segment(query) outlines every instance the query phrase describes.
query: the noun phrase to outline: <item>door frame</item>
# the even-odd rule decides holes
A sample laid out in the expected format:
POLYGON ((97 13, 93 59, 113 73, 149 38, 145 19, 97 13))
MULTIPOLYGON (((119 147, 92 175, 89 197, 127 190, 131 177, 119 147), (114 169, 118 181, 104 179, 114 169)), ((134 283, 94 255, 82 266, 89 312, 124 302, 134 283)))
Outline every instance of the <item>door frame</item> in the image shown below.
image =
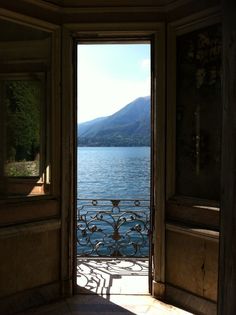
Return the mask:
POLYGON ((64 243, 64 254, 67 249, 68 258, 67 263, 62 261, 63 267, 67 270, 69 277, 71 286, 71 290, 75 295, 77 266, 76 257, 76 183, 77 178, 76 173, 76 154, 77 143, 76 139, 77 107, 76 78, 77 67, 76 66, 76 48, 78 40, 90 42, 95 41, 100 42, 135 41, 150 40, 152 49, 151 58, 153 62, 151 68, 151 78, 152 104, 151 109, 152 125, 151 181, 152 191, 151 196, 152 222, 152 244, 149 245, 152 249, 152 256, 150 260, 149 273, 152 278, 149 283, 149 288, 152 295, 159 298, 163 298, 164 294, 165 270, 165 227, 164 223, 165 205, 165 83, 165 27, 164 23, 110 23, 102 24, 98 23, 88 24, 85 23, 81 24, 64 24, 62 32, 62 40, 63 44, 62 57, 62 83, 63 131, 62 135, 63 143, 63 166, 65 167, 63 182, 64 201, 62 211, 65 211, 65 232, 67 235, 67 239, 64 243), (70 155, 68 159, 68 151, 70 155))

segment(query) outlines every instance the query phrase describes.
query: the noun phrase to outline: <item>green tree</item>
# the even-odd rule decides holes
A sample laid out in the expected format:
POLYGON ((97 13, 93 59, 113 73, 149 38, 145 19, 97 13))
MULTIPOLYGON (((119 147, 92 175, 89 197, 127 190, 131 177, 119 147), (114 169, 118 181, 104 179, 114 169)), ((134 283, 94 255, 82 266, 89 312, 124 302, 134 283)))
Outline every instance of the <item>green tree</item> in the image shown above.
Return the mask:
POLYGON ((22 160, 30 161, 34 160, 39 151, 40 145, 40 110, 40 82, 36 80, 31 81, 29 80, 8 80, 5 84, 7 120, 7 160, 10 161, 24 161, 22 160))

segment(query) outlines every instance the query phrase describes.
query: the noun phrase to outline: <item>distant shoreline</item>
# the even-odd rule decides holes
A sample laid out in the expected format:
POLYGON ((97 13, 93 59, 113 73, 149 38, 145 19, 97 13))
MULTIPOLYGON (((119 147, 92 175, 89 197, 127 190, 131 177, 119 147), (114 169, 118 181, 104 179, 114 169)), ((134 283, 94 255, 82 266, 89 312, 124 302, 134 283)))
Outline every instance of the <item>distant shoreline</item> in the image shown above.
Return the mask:
POLYGON ((108 147, 122 147, 120 148, 124 147, 122 148, 127 147, 152 147, 149 145, 77 145, 77 147, 98 147, 96 148, 101 147, 105 148, 108 147))

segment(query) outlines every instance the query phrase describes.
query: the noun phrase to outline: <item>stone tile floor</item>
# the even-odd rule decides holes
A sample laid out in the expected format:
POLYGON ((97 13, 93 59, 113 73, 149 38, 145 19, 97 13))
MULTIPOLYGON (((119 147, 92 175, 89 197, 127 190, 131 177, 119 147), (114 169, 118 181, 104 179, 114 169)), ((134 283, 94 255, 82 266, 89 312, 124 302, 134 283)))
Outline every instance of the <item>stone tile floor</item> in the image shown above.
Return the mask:
POLYGON ((32 309, 26 312, 21 313, 18 315, 168 315, 172 314, 181 315, 187 315, 192 314, 171 305, 166 304, 151 297, 148 292, 148 261, 144 260, 117 260, 111 259, 105 260, 91 259, 78 259, 78 272, 77 276, 78 294, 70 298, 32 309))

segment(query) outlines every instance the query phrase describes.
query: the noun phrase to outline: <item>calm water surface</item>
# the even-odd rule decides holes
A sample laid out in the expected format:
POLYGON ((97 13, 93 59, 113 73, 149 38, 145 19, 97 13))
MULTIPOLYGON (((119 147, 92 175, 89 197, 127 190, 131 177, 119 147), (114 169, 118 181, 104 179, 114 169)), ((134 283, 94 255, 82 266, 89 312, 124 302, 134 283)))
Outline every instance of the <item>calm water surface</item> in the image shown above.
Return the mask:
POLYGON ((103 198, 132 199, 150 199, 150 147, 78 147, 78 181, 77 190, 78 198, 91 198, 96 199, 103 198))
POLYGON ((99 201, 95 208, 91 203, 91 199, 141 199, 150 200, 150 147, 78 147, 78 199, 90 199, 90 201, 82 200, 78 201, 80 218, 78 222, 77 235, 77 252, 79 256, 99 256, 108 257, 112 256, 127 257, 148 257, 149 245, 148 233, 149 223, 149 201, 145 205, 134 207, 134 202, 128 201, 121 202, 118 208, 112 208, 110 201, 99 201))

